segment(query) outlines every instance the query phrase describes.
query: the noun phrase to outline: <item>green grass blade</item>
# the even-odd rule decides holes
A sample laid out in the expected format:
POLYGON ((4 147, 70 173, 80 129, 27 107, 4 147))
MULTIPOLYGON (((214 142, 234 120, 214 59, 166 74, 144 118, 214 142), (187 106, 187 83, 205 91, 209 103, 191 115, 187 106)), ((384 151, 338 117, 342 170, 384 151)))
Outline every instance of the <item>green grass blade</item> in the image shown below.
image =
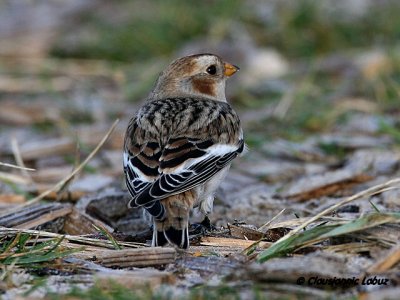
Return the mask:
POLYGON ((310 240, 314 239, 326 233, 339 226, 340 225, 326 225, 324 226, 319 226, 302 232, 290 237, 282 242, 277 242, 272 245, 267 249, 259 254, 257 258, 258 262, 262 262, 272 258, 282 256, 289 253, 293 251, 310 240))
POLYGON ((26 243, 30 240, 31 236, 30 234, 22 233, 18 241, 17 248, 18 246, 18 251, 16 252, 21 252, 25 250, 25 247, 26 243))
POLYGON ((283 241, 274 243, 273 245, 258 255, 257 259, 259 262, 263 262, 272 258, 282 256, 291 252, 307 244, 315 243, 328 238, 351 233, 388 223, 396 223, 400 222, 400 213, 389 213, 385 214, 381 213, 373 213, 342 225, 325 225, 316 227, 294 235, 283 241))
POLYGON ((33 254, 27 252, 25 256, 20 257, 16 258, 11 256, 5 259, 0 263, 2 263, 6 265, 12 264, 17 258, 19 260, 15 263, 18 265, 25 265, 30 264, 47 262, 52 261, 56 259, 62 258, 82 250, 84 248, 76 248, 78 249, 74 249, 62 251, 55 251, 47 253, 43 253, 33 254))
POLYGON ((45 252, 45 254, 47 254, 55 250, 61 243, 64 240, 65 236, 66 235, 63 236, 57 240, 55 244, 50 249, 45 252))
POLYGON ((123 249, 123 248, 106 229, 102 226, 97 226, 93 224, 93 227, 100 232, 105 236, 107 237, 110 242, 111 242, 115 249, 115 250, 119 250, 123 249))
POLYGON ((380 213, 380 211, 377 207, 371 200, 370 198, 369 200, 368 200, 371 205, 377 213, 380 213))
POLYGON ((318 238, 321 239, 347 234, 366 229, 389 223, 396 223, 400 222, 400 213, 373 213, 357 219, 346 224, 344 224, 323 235, 318 238))

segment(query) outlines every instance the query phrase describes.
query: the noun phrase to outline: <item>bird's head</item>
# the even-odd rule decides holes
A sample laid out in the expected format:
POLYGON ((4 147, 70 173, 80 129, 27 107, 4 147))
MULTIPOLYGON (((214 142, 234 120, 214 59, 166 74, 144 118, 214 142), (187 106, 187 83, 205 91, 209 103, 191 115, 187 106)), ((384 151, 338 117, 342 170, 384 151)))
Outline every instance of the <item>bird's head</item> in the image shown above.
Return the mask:
POLYGON ((160 75, 150 96, 151 99, 158 99, 172 97, 192 96, 194 95, 211 98, 215 100, 226 101, 225 92, 225 82, 227 78, 231 76, 239 70, 239 68, 224 61, 218 56, 211 54, 198 54, 180 58, 172 62, 160 75))

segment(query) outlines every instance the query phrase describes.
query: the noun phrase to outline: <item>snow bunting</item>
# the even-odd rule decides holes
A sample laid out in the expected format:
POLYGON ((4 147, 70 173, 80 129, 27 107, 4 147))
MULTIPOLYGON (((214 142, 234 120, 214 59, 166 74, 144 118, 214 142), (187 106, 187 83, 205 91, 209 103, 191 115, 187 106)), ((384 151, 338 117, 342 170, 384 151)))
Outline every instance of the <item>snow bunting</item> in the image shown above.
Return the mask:
POLYGON ((149 95, 146 102, 132 118, 127 129, 124 142, 124 168, 126 184, 132 197, 128 207, 143 206, 153 221, 153 235, 152 246, 161 246, 169 243, 185 249, 189 247, 188 223, 190 211, 195 208, 205 216, 212 211, 215 191, 226 174, 233 159, 244 150, 243 134, 237 114, 227 102, 225 95, 225 80, 239 70, 239 68, 223 61, 220 57, 210 54, 199 54, 180 58, 172 62, 159 76, 153 89, 149 95))

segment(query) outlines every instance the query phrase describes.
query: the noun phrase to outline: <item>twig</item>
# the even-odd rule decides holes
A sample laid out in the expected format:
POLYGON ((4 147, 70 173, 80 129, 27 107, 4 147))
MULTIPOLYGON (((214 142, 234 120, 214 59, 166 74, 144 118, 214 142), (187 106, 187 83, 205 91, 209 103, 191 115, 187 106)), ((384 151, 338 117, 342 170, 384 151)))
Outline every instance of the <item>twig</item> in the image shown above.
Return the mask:
POLYGON ((286 208, 283 209, 276 215, 268 221, 265 224, 258 228, 258 231, 261 231, 268 226, 276 219, 285 212, 286 208))
POLYGON ((25 167, 22 167, 20 166, 7 163, 0 162, 0 166, 8 167, 10 168, 21 169, 29 171, 36 171, 36 169, 28 168, 24 166, 25 167))
POLYGON ((138 267, 159 265, 172 263, 175 259, 176 255, 176 250, 173 248, 151 247, 153 248, 139 248, 135 249, 115 250, 103 250, 95 252, 94 255, 96 258, 96 262, 104 266, 109 267, 138 267))
POLYGON ((12 150, 15 160, 20 168, 21 170, 22 175, 23 175, 31 182, 29 183, 33 183, 32 177, 30 175, 27 171, 21 155, 20 149, 18 145, 18 142, 15 136, 13 136, 11 140, 11 146, 12 150))

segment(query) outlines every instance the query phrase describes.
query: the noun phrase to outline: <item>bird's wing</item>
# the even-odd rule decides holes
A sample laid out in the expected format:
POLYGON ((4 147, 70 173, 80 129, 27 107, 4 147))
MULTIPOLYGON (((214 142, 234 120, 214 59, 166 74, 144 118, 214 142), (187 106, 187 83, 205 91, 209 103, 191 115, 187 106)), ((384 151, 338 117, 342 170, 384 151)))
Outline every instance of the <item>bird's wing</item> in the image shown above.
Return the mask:
POLYGON ((158 179, 144 188, 137 196, 133 198, 134 205, 145 205, 191 189, 199 185, 204 183, 225 167, 239 154, 243 151, 244 143, 241 139, 238 144, 234 145, 220 144, 214 144, 211 140, 201 141, 194 139, 182 138, 177 141, 183 146, 176 148, 172 148, 176 152, 169 152, 168 159, 162 157, 160 168, 162 173, 158 179), (180 149, 188 149, 186 150, 178 150, 180 149))
MULTIPOLYGON (((155 181, 160 177, 159 162, 162 152, 161 147, 157 139, 149 137, 144 129, 139 126, 137 118, 133 118, 130 123, 125 137, 124 146, 123 161, 126 185, 133 198, 139 195, 155 181)), ((144 206, 153 215, 162 217, 164 213, 164 209, 161 204, 157 201, 144 206)), ((129 207, 135 206, 133 202, 130 202, 129 207)))
MULTIPOLYGON (((159 201, 170 196, 189 190, 205 182, 229 164, 237 155, 243 151, 244 145, 242 133, 237 115, 225 104, 216 104, 212 114, 205 109, 205 113, 209 116, 209 120, 202 120, 201 105, 196 112, 196 117, 192 116, 185 130, 174 130, 168 133, 168 139, 164 145, 156 141, 161 139, 154 129, 148 127, 149 122, 140 122, 136 120, 131 121, 130 140, 125 142, 124 165, 125 169, 127 186, 133 198, 129 204, 130 207, 143 206, 147 209, 153 205, 158 205, 159 201), (214 112, 220 106, 225 109, 220 112, 214 112), (197 122, 192 120, 197 117, 197 122)), ((186 106, 182 104, 179 108, 186 114, 190 112, 184 112, 186 106)))

